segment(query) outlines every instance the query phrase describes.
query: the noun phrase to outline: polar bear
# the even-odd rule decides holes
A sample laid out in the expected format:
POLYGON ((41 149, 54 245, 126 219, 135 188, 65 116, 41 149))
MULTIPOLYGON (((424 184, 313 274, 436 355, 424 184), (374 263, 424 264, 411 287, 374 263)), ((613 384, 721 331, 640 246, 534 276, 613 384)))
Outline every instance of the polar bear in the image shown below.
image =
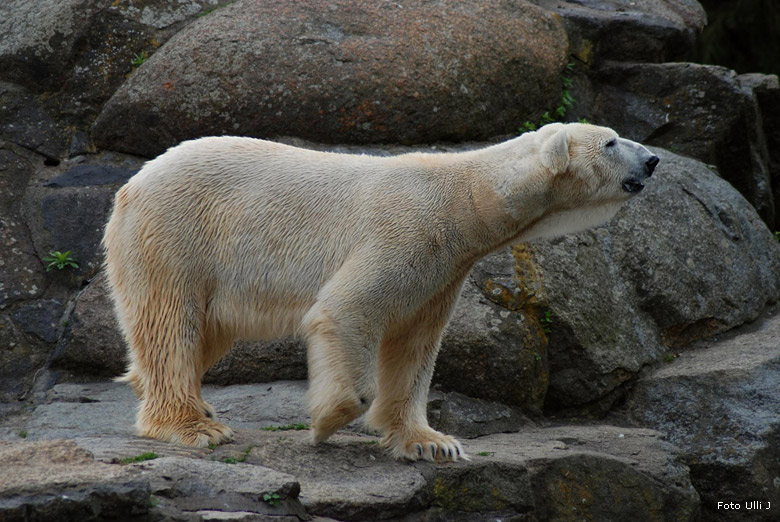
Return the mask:
POLYGON ((416 153, 387 157, 319 152, 251 138, 213 137, 184 142, 148 163, 116 193, 113 212, 105 231, 106 269, 117 316, 129 347, 129 368, 122 380, 130 382, 141 400, 136 425, 139 435, 196 446, 230 441, 233 431, 216 420, 214 409, 201 398, 201 377, 239 339, 267 339, 294 334, 307 341, 311 430, 316 443, 363 414, 368 425, 383 432, 382 444, 398 459, 455 460, 467 458, 458 440, 429 428, 426 418, 426 401, 441 336, 466 277, 478 259, 510 243, 577 231, 607 221, 626 200, 638 193, 660 159, 641 145, 621 138, 611 129, 584 124, 551 124, 501 144, 463 153, 416 153))

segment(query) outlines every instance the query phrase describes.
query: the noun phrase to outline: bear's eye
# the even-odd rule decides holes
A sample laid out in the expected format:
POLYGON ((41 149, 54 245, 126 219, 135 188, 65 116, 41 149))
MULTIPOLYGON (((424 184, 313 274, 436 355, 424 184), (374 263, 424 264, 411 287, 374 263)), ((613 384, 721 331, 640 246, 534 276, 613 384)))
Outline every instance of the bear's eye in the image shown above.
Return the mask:
POLYGON ((605 144, 605 147, 612 147, 616 145, 617 144, 617 140, 615 139, 613 139, 611 140, 605 144))

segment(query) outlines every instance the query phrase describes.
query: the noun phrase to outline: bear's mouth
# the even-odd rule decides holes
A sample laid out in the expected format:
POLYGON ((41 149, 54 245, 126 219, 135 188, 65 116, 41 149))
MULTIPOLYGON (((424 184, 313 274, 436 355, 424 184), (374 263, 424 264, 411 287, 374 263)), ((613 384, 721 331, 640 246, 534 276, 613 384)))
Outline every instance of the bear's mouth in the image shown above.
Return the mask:
POLYGON ((622 186, 625 191, 629 193, 636 193, 640 191, 644 188, 644 184, 637 180, 633 179, 628 179, 623 182, 622 186))

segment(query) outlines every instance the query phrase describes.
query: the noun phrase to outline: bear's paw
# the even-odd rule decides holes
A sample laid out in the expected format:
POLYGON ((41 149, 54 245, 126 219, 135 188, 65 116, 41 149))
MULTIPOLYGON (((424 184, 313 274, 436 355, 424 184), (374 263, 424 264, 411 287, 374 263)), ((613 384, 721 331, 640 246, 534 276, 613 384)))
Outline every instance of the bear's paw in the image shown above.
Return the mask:
POLYGON ((232 441, 234 437, 233 431, 225 425, 205 417, 195 419, 188 419, 181 422, 163 425, 152 423, 148 426, 139 428, 139 435, 179 444, 198 447, 208 447, 212 445, 218 445, 232 441))
POLYGON ((405 459, 413 461, 424 460, 442 462, 464 460, 470 460, 463 449, 459 441, 453 437, 441 433, 429 428, 414 430, 411 435, 401 437, 397 434, 389 434, 383 439, 382 444, 389 449, 390 454, 397 459, 405 459))

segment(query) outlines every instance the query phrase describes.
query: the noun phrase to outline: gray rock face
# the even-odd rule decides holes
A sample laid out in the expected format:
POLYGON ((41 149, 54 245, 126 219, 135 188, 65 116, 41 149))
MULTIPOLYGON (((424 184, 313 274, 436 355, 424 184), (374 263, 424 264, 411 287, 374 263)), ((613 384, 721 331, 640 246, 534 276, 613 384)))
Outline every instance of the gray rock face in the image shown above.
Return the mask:
POLYGON ((238 2, 197 20, 165 44, 119 88, 97 119, 94 134, 98 146, 151 157, 186 138, 210 134, 235 134, 265 137, 292 135, 326 143, 425 143, 443 140, 481 139, 515 131, 523 120, 535 119, 540 107, 554 106, 560 98, 560 71, 565 63, 566 35, 554 16, 524 1, 488 5, 471 2, 430 3, 417 0, 402 4, 345 1, 289 2, 280 0, 269 2, 238 2))
POLYGON ((778 509, 766 509, 771 506, 780 506, 780 447, 777 442, 780 435, 780 353, 777 346, 780 335, 780 317, 776 308, 773 313, 719 342, 704 342, 681 354, 672 362, 661 365, 638 380, 623 411, 633 423, 659 430, 667 434, 668 440, 682 449, 685 463, 690 467, 693 484, 701 495, 707 520, 776 520, 778 509), (741 511, 718 509, 718 501, 732 501, 741 504, 741 511), (763 509, 746 509, 746 501, 763 502, 763 509))
POLYGON ((42 263, 38 258, 29 230, 25 223, 23 199, 27 186, 34 173, 33 158, 31 154, 19 147, 7 142, 0 142, 0 208, 3 212, 0 216, 0 311, 4 310, 13 303, 41 296, 45 286, 42 263))
POLYGON ((70 315, 68 332, 65 336, 62 345, 55 354, 52 363, 52 368, 71 372, 77 375, 88 374, 97 377, 117 377, 126 371, 126 351, 124 341, 113 311, 113 306, 108 296, 103 273, 101 273, 77 296, 74 307, 70 315))
MULTIPOLYGON (((46 99, 46 113, 85 130, 104 103, 134 69, 133 62, 140 56, 149 56, 186 22, 209 9, 225 4, 228 0, 194 0, 183 2, 159 2, 127 3, 102 0, 48 0, 32 3, 21 0, 10 0, 0 4, 0 33, 4 36, 0 43, 0 78, 28 88, 33 93, 56 92, 56 100, 46 99)), ((63 137, 68 138, 71 131, 62 128, 63 137)))
POLYGON ((0 81, 0 108, 0 138, 28 149, 33 150, 45 157, 35 159, 40 162, 49 161, 57 161, 64 154, 67 144, 67 138, 63 135, 64 131, 61 124, 56 121, 37 98, 25 88, 15 84, 0 81))
POLYGON ((19 314, 24 318, 24 311, 15 310, 17 306, 29 308, 28 301, 41 298, 47 286, 43 265, 36 251, 26 220, 23 198, 27 185, 34 172, 34 156, 20 147, 0 140, 0 397, 11 396, 15 398, 31 387, 35 372, 45 364, 48 354, 40 348, 37 338, 30 338, 23 332, 34 328, 33 324, 18 324, 19 314))
MULTIPOLYGON (((482 261, 465 286, 448 325, 445 330, 433 380, 444 389, 484 399, 522 407, 531 412, 541 413, 548 378, 546 359, 546 339, 530 305, 524 308, 501 302, 503 295, 492 293, 498 287, 488 275, 514 273, 514 259, 509 257, 510 266, 493 266, 491 260, 482 261)), ((507 262, 507 258, 500 258, 499 262, 507 262)))
POLYGON ((592 115, 605 125, 613 127, 631 139, 691 156, 718 167, 720 174, 739 190, 757 210, 771 228, 774 224, 774 202, 771 189, 766 140, 761 118, 757 110, 753 90, 744 87, 734 72, 721 67, 682 63, 644 64, 611 63, 602 65, 595 74, 594 96, 592 100, 582 100, 590 106, 592 115))
POLYGON ((706 14, 702 6, 694 0, 654 0, 628 3, 617 0, 579 0, 575 2, 562 2, 555 0, 532 0, 537 4, 556 13, 561 16, 570 41, 570 52, 583 62, 591 64, 606 60, 633 62, 653 62, 680 61, 687 57, 696 42, 696 38, 706 23, 706 14))
POLYGON ((149 512, 150 487, 148 481, 127 468, 95 461, 92 455, 72 441, 45 440, 34 442, 12 442, 0 441, 0 459, 3 463, 3 473, 0 477, 0 518, 5 521, 16 522, 31 520, 51 521, 60 520, 81 520, 89 522, 111 519, 129 520, 134 517, 142 517, 149 512))
MULTIPOLYGON (((724 331, 757 318, 766 305, 780 298, 780 247, 750 205, 732 187, 699 162, 657 150, 662 162, 643 193, 624 207, 612 221, 605 226, 573 236, 521 246, 491 256, 479 264, 474 275, 485 295, 501 305, 505 311, 532 307, 536 312, 523 316, 537 322, 547 314, 549 368, 548 410, 586 407, 602 414, 617 397, 612 393, 647 364, 657 360, 668 346, 682 346, 695 340, 724 331)), ((535 346, 533 340, 524 346, 535 346)))
POLYGON ((771 180, 771 187, 775 209, 775 216, 774 223, 780 226, 780 79, 775 75, 753 74, 744 74, 737 77, 742 88, 753 92, 760 115, 761 127, 766 144, 769 172, 771 180))
POLYGON ((523 414, 519 408, 508 406, 504 404, 477 399, 455 392, 445 393, 434 391, 429 394, 428 411, 428 419, 431 427, 442 432, 468 438, 472 438, 488 434, 521 431, 529 427, 535 427, 535 423, 523 414))
POLYGON ((309 518, 299 500, 300 485, 293 476, 264 467, 238 463, 231 464, 220 461, 202 460, 183 457, 165 457, 151 460, 139 466, 150 482, 151 491, 158 503, 156 510, 170 513, 193 512, 205 514, 211 511, 234 513, 272 514, 274 518, 287 515, 297 520, 299 514, 304 520, 309 518), (273 503, 263 501, 263 495, 275 495, 273 503))
POLYGON ((686 344, 696 339, 724 331, 757 318, 766 305, 780 299, 780 247, 749 203, 726 182, 696 161, 661 152, 662 162, 667 163, 668 181, 658 177, 659 184, 645 195, 644 206, 627 206, 625 218, 611 222, 609 229, 616 235, 628 239, 615 247, 616 258, 623 272, 633 283, 641 308, 648 312, 660 329, 664 341, 671 346, 686 344))

